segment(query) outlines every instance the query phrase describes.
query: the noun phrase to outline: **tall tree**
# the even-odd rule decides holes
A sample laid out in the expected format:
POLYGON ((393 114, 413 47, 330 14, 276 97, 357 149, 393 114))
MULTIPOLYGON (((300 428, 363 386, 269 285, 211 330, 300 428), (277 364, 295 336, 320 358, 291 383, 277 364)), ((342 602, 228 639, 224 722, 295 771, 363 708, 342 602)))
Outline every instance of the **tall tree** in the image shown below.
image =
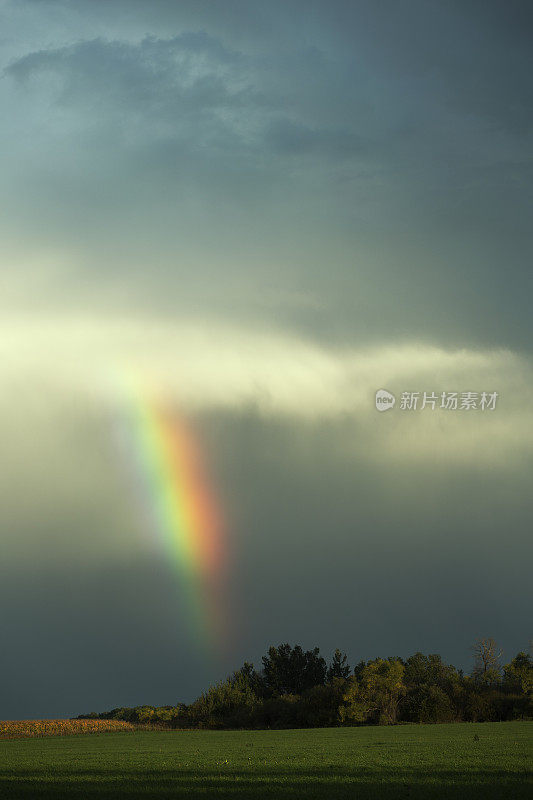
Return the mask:
POLYGON ((330 684, 335 678, 340 678, 345 679, 349 677, 351 670, 351 668, 347 661, 347 655, 337 648, 334 653, 330 664, 327 671, 327 680, 330 684))
POLYGON ((265 683, 270 692, 277 695, 288 694, 298 695, 315 686, 324 684, 326 676, 326 662, 319 654, 319 648, 304 652, 298 644, 293 648, 287 642, 277 647, 271 646, 267 655, 263 657, 263 674, 265 683))
POLYGON ((513 689, 520 691, 529 698, 533 699, 533 660, 531 656, 523 652, 519 652, 512 660, 511 662, 504 667, 505 681, 506 685, 513 689))
POLYGON ((229 679, 232 685, 240 690, 251 691, 259 697, 264 694, 264 684, 263 677, 255 669, 253 664, 245 661, 242 667, 232 675, 229 679))
POLYGON ((492 637, 485 637, 477 640, 473 646, 474 654, 474 677, 486 683, 490 683, 494 682, 498 679, 501 670, 500 661, 502 655, 502 651, 492 637))
POLYGON ((358 678, 351 678, 343 699, 343 704, 339 710, 341 722, 362 722, 369 721, 381 724, 394 724, 397 719, 399 700, 405 692, 405 685, 403 681, 405 668, 399 658, 382 659, 378 658, 365 664, 358 678))

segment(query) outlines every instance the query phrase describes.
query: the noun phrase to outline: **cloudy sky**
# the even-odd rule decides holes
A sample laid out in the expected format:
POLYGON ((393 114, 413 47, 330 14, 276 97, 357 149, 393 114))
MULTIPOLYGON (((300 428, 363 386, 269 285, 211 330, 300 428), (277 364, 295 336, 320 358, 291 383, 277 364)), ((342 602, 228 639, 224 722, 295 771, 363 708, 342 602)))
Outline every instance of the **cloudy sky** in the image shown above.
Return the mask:
POLYGON ((347 651, 351 663, 381 655, 436 651, 465 670, 471 668, 471 643, 482 634, 496 637, 508 659, 531 640, 533 369, 531 342, 531 94, 533 14, 527 0, 327 0, 219 0, 0 0, 1 199, 0 418, 1 605, 3 718, 71 715, 123 705, 190 701, 211 682, 282 641, 347 651), (222 651, 197 646, 178 571, 146 526, 131 483, 129 458, 117 435, 117 423, 127 417, 129 399, 120 378, 131 370, 156 386, 196 433, 223 514, 227 557, 225 610, 231 619, 231 637, 222 651), (401 392, 499 392, 495 410, 400 409, 401 392), (377 413, 373 394, 381 387, 397 394, 396 407, 377 413))

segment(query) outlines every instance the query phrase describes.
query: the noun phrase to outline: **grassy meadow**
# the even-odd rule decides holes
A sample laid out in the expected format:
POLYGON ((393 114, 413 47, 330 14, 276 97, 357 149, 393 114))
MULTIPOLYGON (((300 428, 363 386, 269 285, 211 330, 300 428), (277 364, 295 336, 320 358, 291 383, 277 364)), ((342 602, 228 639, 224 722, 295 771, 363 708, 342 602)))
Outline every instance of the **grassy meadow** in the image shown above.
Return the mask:
POLYGON ((0 740, 0 797, 5 798, 179 798, 300 798, 454 798, 515 799, 532 797, 533 722, 509 722, 505 723, 475 723, 271 731, 134 731, 94 733, 87 735, 0 740))

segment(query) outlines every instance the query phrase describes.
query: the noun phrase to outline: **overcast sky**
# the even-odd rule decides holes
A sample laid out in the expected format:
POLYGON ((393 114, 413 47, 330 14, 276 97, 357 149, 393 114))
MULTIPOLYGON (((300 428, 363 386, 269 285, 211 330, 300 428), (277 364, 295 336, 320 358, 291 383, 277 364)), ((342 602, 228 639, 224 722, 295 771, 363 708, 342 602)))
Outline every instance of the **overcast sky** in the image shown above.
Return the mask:
POLYGON ((508 660, 532 638, 530 586, 533 454, 531 312, 532 10, 526 0, 305 0, 219 0, 0 0, 1 201, 0 398, 2 556, 0 560, 2 718, 72 715, 122 705, 190 701, 212 682, 281 641, 346 650, 352 665, 362 658, 439 651, 448 662, 470 669, 472 641, 483 634, 497 638, 508 660), (116 429, 127 408, 116 379, 128 369, 149 377, 194 425, 223 512, 228 553, 227 609, 233 634, 224 653, 204 652, 193 639, 178 573, 143 524, 116 429), (400 410, 399 395, 404 391, 498 391, 495 411, 400 410), (398 395, 396 408, 378 414, 373 395, 381 387, 398 395))

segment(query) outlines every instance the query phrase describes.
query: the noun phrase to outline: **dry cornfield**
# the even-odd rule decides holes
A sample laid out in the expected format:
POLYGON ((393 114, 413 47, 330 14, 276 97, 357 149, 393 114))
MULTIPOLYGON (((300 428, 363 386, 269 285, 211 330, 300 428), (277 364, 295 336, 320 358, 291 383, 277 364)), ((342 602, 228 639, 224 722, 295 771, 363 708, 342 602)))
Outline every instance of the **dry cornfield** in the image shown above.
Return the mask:
POLYGON ((82 719, 84 720, 57 719, 59 720, 33 720, 11 721, 0 721, 0 739, 7 739, 33 737, 60 736, 79 734, 126 731, 135 731, 135 726, 127 722, 112 720, 82 719))

